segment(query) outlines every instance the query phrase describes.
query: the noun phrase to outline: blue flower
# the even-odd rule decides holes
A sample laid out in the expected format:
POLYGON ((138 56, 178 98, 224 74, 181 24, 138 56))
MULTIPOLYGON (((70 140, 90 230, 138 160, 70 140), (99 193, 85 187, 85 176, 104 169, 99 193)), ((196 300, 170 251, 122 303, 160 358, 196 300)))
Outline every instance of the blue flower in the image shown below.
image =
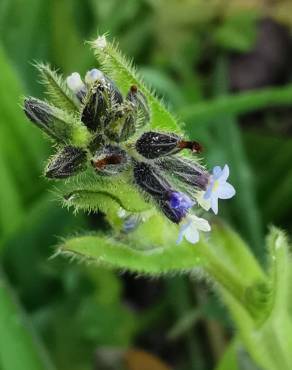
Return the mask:
POLYGON ((199 231, 207 232, 211 230, 210 224, 209 224, 207 220, 198 217, 192 214, 187 216, 181 226, 177 242, 178 245, 183 239, 184 238, 189 242, 193 244, 197 243, 199 240, 199 231))
POLYGON ((203 199, 208 202, 208 209, 211 208, 216 215, 218 212, 218 199, 229 199, 234 196, 236 192, 233 186, 227 182, 229 175, 229 166, 226 164, 222 170, 220 166, 215 166, 213 169, 208 186, 204 194, 203 199))

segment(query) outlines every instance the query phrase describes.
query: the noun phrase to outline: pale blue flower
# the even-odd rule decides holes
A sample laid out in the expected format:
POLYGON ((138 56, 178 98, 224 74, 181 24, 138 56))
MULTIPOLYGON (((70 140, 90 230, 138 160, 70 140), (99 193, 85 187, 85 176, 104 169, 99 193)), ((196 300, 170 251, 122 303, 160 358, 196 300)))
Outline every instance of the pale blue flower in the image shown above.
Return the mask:
POLYGON ((181 225, 179 235, 177 240, 177 244, 181 243, 184 237, 189 243, 190 243, 194 244, 198 242, 200 236, 198 231, 209 232, 211 229, 210 225, 207 220, 198 217, 192 214, 189 214, 185 219, 181 225))
POLYGON ((229 175, 229 166, 226 164, 222 170, 220 166, 214 166, 207 189, 203 196, 204 200, 207 200, 209 204, 209 208, 211 208, 216 215, 218 212, 218 199, 229 199, 234 196, 236 192, 233 186, 227 182, 229 175))
POLYGON ((68 88, 75 94, 77 94, 79 93, 85 89, 85 85, 82 80, 79 73, 75 72, 68 76, 66 80, 68 88))
POLYGON ((95 83, 97 81, 104 79, 104 74, 99 70, 95 68, 88 71, 85 76, 85 82, 89 85, 95 83))

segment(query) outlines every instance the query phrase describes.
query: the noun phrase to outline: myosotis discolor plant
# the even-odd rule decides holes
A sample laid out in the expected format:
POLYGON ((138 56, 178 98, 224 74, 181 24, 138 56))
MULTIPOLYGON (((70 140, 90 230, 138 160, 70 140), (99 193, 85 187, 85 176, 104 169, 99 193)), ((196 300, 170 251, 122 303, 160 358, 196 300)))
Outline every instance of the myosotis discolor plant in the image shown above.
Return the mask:
MULTIPOLYGON (((137 85, 130 85, 125 98, 113 80, 96 68, 86 72, 85 83, 77 72, 72 73, 65 82, 46 66, 38 66, 42 75, 53 77, 62 91, 61 93, 70 104, 70 111, 67 106, 58 107, 50 103, 31 97, 24 99, 24 110, 28 118, 50 136, 57 145, 57 152, 50 161, 45 171, 45 176, 54 179, 64 179, 87 172, 92 178, 108 176, 119 176, 124 182, 136 187, 140 191, 146 202, 152 203, 172 222, 181 225, 178 243, 184 236, 190 243, 196 243, 199 239, 198 230, 210 231, 210 225, 205 219, 197 217, 192 210, 199 204, 206 209, 212 209, 217 215, 218 209, 218 198, 225 199, 231 198, 235 193, 234 187, 226 182, 229 175, 229 168, 226 164, 222 170, 218 165, 210 175, 194 156, 203 149, 198 141, 189 141, 176 133, 154 131, 150 130, 151 120, 151 111, 146 97, 137 85), (182 151, 191 151, 191 156, 179 155, 182 151)), ((96 43, 99 48, 107 45, 103 36, 96 43)), ((64 197, 74 204, 74 197, 64 197)))
POLYGON ((142 274, 156 275, 165 273, 188 272, 199 277, 207 277, 229 309, 238 331, 241 340, 257 364, 268 370, 290 370, 290 350, 292 346, 292 328, 288 295, 290 258, 286 236, 274 227, 267 240, 269 267, 266 272, 260 267, 247 246, 234 231, 218 221, 212 223, 211 234, 199 235, 200 231, 207 232, 211 230, 210 223, 201 216, 209 209, 218 214, 218 199, 230 199, 235 193, 233 186, 228 183, 229 165, 217 166, 209 173, 198 156, 202 150, 201 144, 185 138, 176 120, 141 80, 132 66, 121 54, 115 45, 102 36, 91 44, 100 66, 87 72, 83 80, 77 72, 73 73, 65 80, 47 65, 37 64, 43 83, 46 89, 48 102, 31 97, 24 99, 24 110, 28 118, 45 132, 54 143, 57 151, 50 160, 45 170, 45 177, 59 181, 59 195, 66 206, 85 211, 102 211, 111 226, 111 231, 76 237, 64 241, 56 252, 118 269, 125 269, 142 274))

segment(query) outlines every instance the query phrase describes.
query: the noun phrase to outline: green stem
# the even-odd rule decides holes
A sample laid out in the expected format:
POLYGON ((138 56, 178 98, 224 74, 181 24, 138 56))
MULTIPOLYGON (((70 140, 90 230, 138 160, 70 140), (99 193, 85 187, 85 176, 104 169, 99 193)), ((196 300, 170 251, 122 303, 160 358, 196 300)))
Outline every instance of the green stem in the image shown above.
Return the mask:
MULTIPOLYGON (((203 260, 207 263, 204 267, 209 276, 213 278, 214 281, 223 287, 240 303, 244 306, 246 306, 246 303, 244 299, 244 293, 246 292, 247 286, 232 272, 227 268, 224 264, 211 250, 208 244, 207 244, 200 248, 200 253, 203 260)), ((247 311, 250 308, 246 307, 247 311)))

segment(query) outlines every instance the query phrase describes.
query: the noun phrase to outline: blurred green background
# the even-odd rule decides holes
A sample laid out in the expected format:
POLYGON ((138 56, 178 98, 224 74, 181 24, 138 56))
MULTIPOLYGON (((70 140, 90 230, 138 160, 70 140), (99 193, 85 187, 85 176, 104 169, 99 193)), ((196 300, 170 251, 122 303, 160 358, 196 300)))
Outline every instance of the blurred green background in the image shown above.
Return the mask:
POLYGON ((172 111, 185 122, 185 129, 189 136, 203 143, 208 166, 229 164, 238 195, 225 205, 222 214, 252 247, 255 254, 264 263, 263 237, 269 224, 273 223, 291 232, 292 178, 292 91, 291 78, 292 44, 291 39, 292 1, 218 0, 0 0, 0 7, 0 280, 0 370, 39 370, 43 369, 86 370, 144 369, 159 370, 173 369, 182 370, 256 370, 255 366, 243 350, 237 353, 236 363, 219 363, 230 346, 233 329, 221 303, 206 288, 204 283, 196 283, 189 277, 170 277, 153 280, 68 262, 60 258, 49 259, 61 237, 107 227, 101 215, 72 214, 59 206, 53 193, 54 184, 41 177, 45 161, 52 151, 42 134, 28 123, 21 109, 21 96, 26 95, 43 96, 33 61, 46 61, 66 75, 78 70, 82 74, 97 65, 84 41, 94 38, 99 33, 107 32, 118 41, 123 52, 134 60, 146 81, 162 97, 172 111))

